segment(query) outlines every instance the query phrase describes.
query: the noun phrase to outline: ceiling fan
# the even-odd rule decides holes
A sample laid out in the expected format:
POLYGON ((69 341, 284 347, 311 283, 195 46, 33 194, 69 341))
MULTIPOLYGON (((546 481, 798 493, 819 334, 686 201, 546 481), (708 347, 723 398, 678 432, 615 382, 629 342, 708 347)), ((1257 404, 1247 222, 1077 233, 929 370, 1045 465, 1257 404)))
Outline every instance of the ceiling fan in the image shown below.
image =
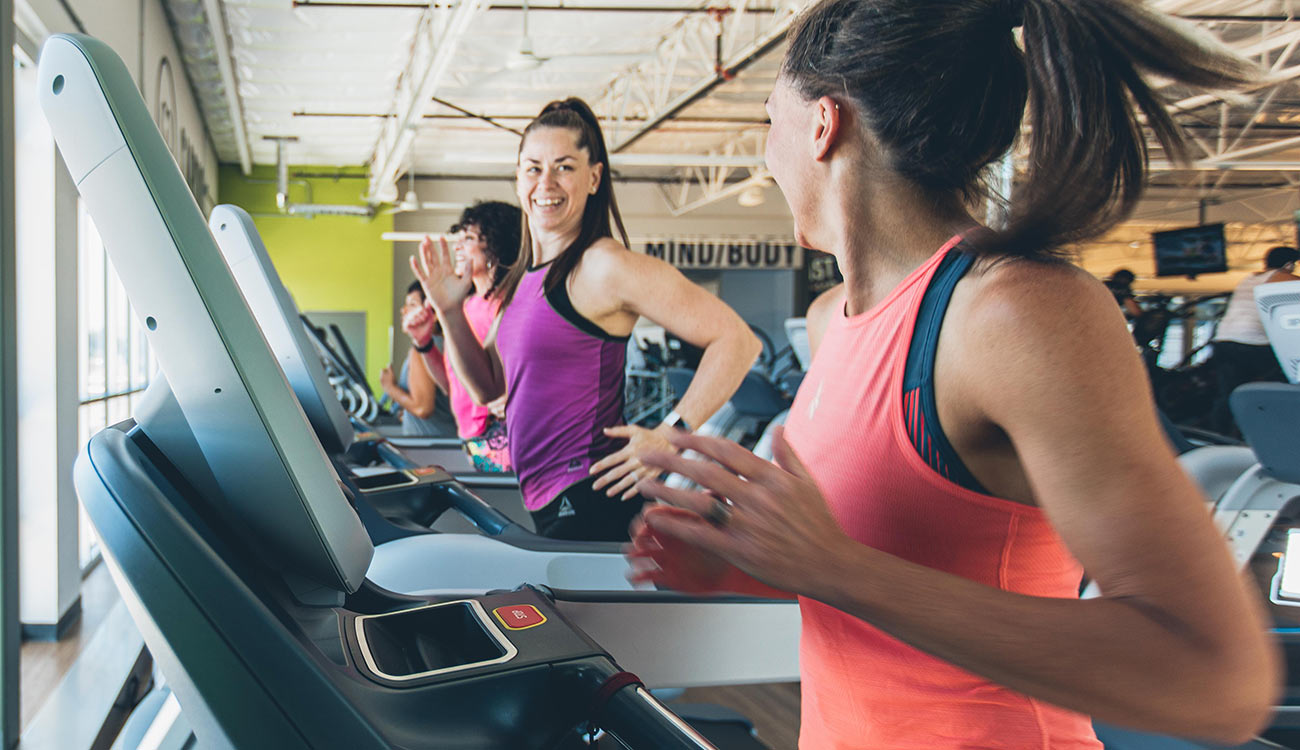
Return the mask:
POLYGON ((493 73, 478 83, 482 83, 504 73, 524 73, 536 70, 549 61, 563 58, 568 59, 593 58, 600 59, 620 58, 639 59, 644 58, 650 52, 583 52, 556 54, 543 56, 536 53, 528 26, 529 8, 528 0, 522 0, 520 8, 522 17, 522 31, 519 47, 508 55, 502 70, 493 73))
POLYGON ((423 210, 430 211, 443 211, 458 212, 469 205, 463 202, 456 202, 420 201, 415 189, 414 148, 412 148, 412 162, 408 167, 407 173, 408 179, 408 190, 399 202, 383 212, 386 215, 405 213, 423 210))

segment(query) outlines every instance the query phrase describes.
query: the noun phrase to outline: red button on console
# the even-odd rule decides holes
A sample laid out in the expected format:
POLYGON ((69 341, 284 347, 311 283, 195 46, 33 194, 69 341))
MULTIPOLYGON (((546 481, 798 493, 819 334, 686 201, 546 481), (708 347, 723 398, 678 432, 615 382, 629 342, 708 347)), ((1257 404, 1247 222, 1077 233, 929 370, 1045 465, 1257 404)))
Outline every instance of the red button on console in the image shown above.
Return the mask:
POLYGON ((426 466, 410 469, 411 473, 417 476, 426 476, 436 474, 442 470, 439 466, 426 466))
POLYGON ((497 608, 492 612, 496 617, 508 630, 520 630, 538 626, 546 622, 546 618, 534 605, 511 605, 497 608))

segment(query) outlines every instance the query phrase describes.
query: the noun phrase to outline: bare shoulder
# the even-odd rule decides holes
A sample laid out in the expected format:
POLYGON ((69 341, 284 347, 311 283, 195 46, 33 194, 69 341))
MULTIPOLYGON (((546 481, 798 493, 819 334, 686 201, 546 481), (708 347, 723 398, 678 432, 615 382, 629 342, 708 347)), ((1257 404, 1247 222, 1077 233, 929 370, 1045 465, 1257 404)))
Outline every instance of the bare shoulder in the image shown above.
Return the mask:
POLYGON ((844 284, 842 282, 824 292, 811 302, 805 316, 806 324, 811 350, 815 354, 818 349, 833 314, 838 310, 842 310, 844 303, 844 284))
POLYGON ((1065 262, 1005 259, 982 262, 955 290, 940 346, 964 375, 961 381, 970 390, 968 396, 989 408, 1008 399, 1019 406, 1059 404, 1064 393, 1094 393, 1097 398, 1120 399, 1132 404, 1146 380, 1121 310, 1102 283, 1079 268, 1065 262))
POLYGON ((1001 259, 980 262, 959 290, 962 315, 956 317, 964 326, 978 329, 984 339, 1056 337, 1067 333, 1074 341, 1094 330, 1113 330, 1123 327, 1122 315, 1111 294, 1100 281, 1076 266, 1065 262, 1018 259, 1001 259))
POLYGON ((663 273, 676 271, 672 266, 663 261, 629 249, 616 239, 609 237, 599 239, 584 252, 579 268, 584 280, 606 287, 621 284, 629 280, 635 280, 640 284, 663 273))

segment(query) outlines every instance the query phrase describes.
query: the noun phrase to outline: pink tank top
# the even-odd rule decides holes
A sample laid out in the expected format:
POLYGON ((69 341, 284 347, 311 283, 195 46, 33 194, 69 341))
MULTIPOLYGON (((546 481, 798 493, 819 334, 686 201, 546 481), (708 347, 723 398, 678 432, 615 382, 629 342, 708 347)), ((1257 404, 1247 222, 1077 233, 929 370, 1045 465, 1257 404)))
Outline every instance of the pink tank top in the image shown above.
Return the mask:
MULTIPOLYGON (((463 439, 477 437, 483 434, 491 415, 488 407, 477 405, 457 377, 449 356, 444 349, 443 359, 449 382, 449 401, 457 426, 459 436, 463 439)), ((474 293, 464 303, 463 310, 471 329, 480 343, 487 337, 499 308, 499 299, 488 300, 474 293)))
MULTIPOLYGON (((917 453, 905 429, 902 377, 920 301, 941 259, 961 239, 955 237, 871 310, 847 319, 841 310, 833 316, 815 358, 791 408, 786 429, 787 438, 809 468, 840 526, 857 541, 901 558, 1008 591, 1037 596, 1074 598, 1083 572, 1039 509, 968 490, 939 475, 917 453)), ((1019 694, 907 645, 855 617, 815 601, 801 598, 802 750, 888 749, 893 750, 975 749, 1099 750, 1089 718, 1019 694)))

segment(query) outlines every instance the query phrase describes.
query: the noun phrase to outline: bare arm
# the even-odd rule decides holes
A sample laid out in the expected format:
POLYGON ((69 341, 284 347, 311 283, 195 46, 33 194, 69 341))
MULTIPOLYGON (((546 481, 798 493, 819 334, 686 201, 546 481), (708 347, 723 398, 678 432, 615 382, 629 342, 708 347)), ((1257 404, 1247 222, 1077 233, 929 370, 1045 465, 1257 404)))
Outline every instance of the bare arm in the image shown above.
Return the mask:
POLYGON ((434 408, 434 396, 433 385, 427 373, 422 372, 424 368, 417 365, 414 361, 420 355, 412 348, 408 354, 408 390, 397 384, 390 367, 384 368, 380 380, 384 392, 410 414, 423 419, 432 415, 434 408))
POLYGON ((496 322, 484 343, 479 342, 463 312, 463 303, 473 289, 470 278, 456 276, 454 270, 455 264, 445 240, 439 239, 440 248, 435 248, 430 238, 426 237, 417 256, 411 259, 412 270, 425 289, 426 298, 435 310, 443 330, 445 351, 459 380, 477 404, 490 402, 505 392, 504 375, 495 345, 496 322))
MULTIPOLYGON (((731 469, 667 456, 650 463, 682 473, 733 500, 738 510, 725 530, 699 520, 646 517, 650 526, 721 554, 765 583, 806 595, 870 622, 907 643, 1020 692, 1122 725, 1234 744, 1247 740, 1265 722, 1279 686, 1278 654, 1267 638, 1261 606, 1239 578, 1200 493, 1179 467, 1161 437, 1144 376, 1111 297, 1100 286, 1073 270, 1007 267, 962 315, 951 315, 945 334, 979 340, 963 353, 962 373, 976 373, 961 394, 1009 437, 1036 499, 1070 550, 1099 583, 1104 596, 1089 600, 1043 598, 1011 593, 915 564, 855 542, 840 531, 810 477, 781 437, 774 444, 782 472, 723 442, 679 436, 678 447, 698 449, 731 469)), ((696 499, 657 491, 652 494, 703 511, 696 499)))
POLYGON ((450 385, 442 353, 439 348, 435 347, 421 354, 421 358, 429 375, 437 386, 445 393, 450 394, 450 385))
MULTIPOLYGON (((628 251, 611 239, 591 246, 574 276, 572 299, 577 310, 600 324, 620 321, 629 329, 638 317, 644 316, 684 340, 704 350, 701 361, 686 392, 674 408, 689 427, 698 428, 733 395, 760 352, 761 344, 740 317, 720 300, 686 279, 678 270, 660 260, 628 251), (591 314, 594 300, 604 300, 605 315, 591 314)), ((663 425, 651 430, 629 425, 606 430, 610 436, 629 439, 627 445, 591 466, 591 474, 601 474, 592 487, 628 499, 635 495, 635 481, 649 474, 640 457, 652 452, 672 449, 667 440, 675 428, 663 425)))
POLYGON ((436 313, 430 307, 426 306, 410 312, 402 319, 402 328, 416 346, 416 350, 436 385, 446 393, 450 393, 449 385, 441 351, 432 346, 437 320, 436 313), (431 347, 420 353, 419 348, 426 346, 431 347))
POLYGON ((604 280, 626 311, 646 318, 703 351, 700 364, 687 390, 676 405, 676 410, 691 427, 698 427, 718 410, 734 393, 761 351, 761 344, 738 314, 718 298, 687 279, 675 268, 659 259, 619 249, 607 256, 616 260, 618 267, 610 268, 604 280))

